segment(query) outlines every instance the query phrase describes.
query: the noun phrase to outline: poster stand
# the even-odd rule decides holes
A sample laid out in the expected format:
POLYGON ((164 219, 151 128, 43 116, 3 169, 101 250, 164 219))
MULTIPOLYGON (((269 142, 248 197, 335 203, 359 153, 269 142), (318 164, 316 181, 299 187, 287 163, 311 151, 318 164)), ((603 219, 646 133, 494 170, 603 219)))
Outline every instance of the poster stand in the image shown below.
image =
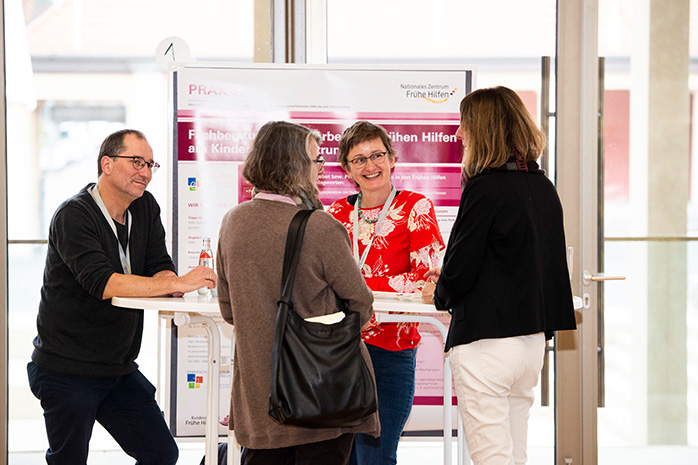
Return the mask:
MULTIPOLYGON (((202 237, 210 237, 215 251, 221 217, 233 206, 251 198, 252 187, 241 176, 242 164, 259 127, 270 120, 292 121, 318 130, 324 139, 319 151, 326 161, 323 176, 319 179, 320 199, 324 205, 357 192, 336 161, 338 142, 343 130, 358 119, 370 120, 382 125, 391 136, 398 158, 392 178, 397 188, 421 192, 433 201, 443 237, 447 238, 459 207, 462 147, 454 136, 459 123, 459 102, 474 88, 476 72, 473 66, 406 66, 234 64, 230 63, 189 63, 173 69, 171 83, 172 133, 172 220, 173 256, 180 274, 196 266, 202 237)), ((178 438, 204 438, 204 427, 188 406, 202 405, 201 394, 206 383, 206 361, 201 356, 203 329, 185 326, 172 328, 168 348, 171 359, 166 376, 172 401, 168 412, 173 435, 178 438)), ((419 415, 420 409, 442 409, 443 371, 435 369, 434 357, 443 358, 441 335, 425 329, 418 353, 417 382, 414 412, 407 429, 426 433, 442 429, 442 425, 430 421, 433 415, 419 415)), ((230 371, 221 369, 221 389, 230 389, 230 371)), ((223 355, 230 343, 230 336, 222 335, 223 355)), ((222 416, 227 414, 227 404, 221 407, 222 416)), ((229 325, 218 325, 223 332, 229 325)), ((222 426, 219 434, 227 435, 222 426)))

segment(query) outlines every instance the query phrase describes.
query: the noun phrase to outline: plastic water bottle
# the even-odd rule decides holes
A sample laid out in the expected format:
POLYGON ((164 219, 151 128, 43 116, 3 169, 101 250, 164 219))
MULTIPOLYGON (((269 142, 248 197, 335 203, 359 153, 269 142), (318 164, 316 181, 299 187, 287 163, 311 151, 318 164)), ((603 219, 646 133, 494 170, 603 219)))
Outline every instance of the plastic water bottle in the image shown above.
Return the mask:
MULTIPOLYGON (((202 266, 208 267, 212 269, 214 268, 214 262, 213 253, 210 246, 210 237, 203 237, 203 246, 199 258, 199 265, 202 266)), ((209 295, 212 290, 206 287, 202 287, 198 289, 198 295, 209 295)))

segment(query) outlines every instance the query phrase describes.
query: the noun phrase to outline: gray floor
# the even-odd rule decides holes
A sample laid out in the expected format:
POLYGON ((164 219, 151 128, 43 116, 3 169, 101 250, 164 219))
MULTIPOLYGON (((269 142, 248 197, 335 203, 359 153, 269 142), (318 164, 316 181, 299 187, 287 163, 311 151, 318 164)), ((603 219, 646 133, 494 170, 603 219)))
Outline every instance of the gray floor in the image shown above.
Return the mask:
MULTIPOLYGON (((669 463, 665 459, 671 456, 671 465, 698 465, 698 448, 667 446, 657 447, 629 448, 602 448, 599 452, 599 464, 604 465, 630 464, 637 465, 653 465, 669 463)), ((439 464, 443 462, 442 446, 440 440, 420 440, 410 438, 401 440, 398 452, 398 465, 426 465, 439 464)), ((90 453, 89 465, 133 465, 135 461, 120 451, 103 451, 90 453)), ((203 455, 203 443, 182 443, 180 447, 180 459, 178 463, 184 465, 198 465, 203 455)), ((9 465, 38 465, 44 463, 43 453, 36 452, 10 453, 9 460, 9 465)), ((553 465, 552 450, 547 448, 529 448, 529 465, 553 465)), ((456 450, 454 445, 454 460, 456 450)))
MULTIPOLYGON (((398 464, 403 465, 414 465, 435 464, 443 462, 443 453, 442 444, 438 441, 419 441, 408 439, 402 441, 398 453, 398 464)), ((135 461, 121 451, 103 451, 99 452, 90 452, 89 465, 133 465, 135 461)), ((200 443, 180 443, 180 458, 177 464, 188 465, 198 465, 203 457, 204 444, 200 443)), ((9 460, 9 465, 37 465, 45 463, 43 453, 36 452, 10 453, 9 460)), ((454 446, 454 460, 456 450, 454 446)))

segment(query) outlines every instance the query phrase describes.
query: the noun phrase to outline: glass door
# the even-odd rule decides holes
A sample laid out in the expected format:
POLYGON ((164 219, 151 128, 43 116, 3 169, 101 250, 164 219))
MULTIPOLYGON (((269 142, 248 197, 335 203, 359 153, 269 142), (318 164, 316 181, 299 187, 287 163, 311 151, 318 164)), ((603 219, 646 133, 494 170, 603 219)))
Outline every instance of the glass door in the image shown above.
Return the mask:
POLYGON ((675 2, 599 0, 599 54, 605 57, 604 136, 599 195, 602 208, 600 242, 606 272, 626 274, 627 281, 598 286, 604 329, 600 344, 605 377, 601 375, 598 417, 598 455, 600 464, 625 463, 649 464, 653 463, 698 464, 698 369, 698 271, 695 266, 698 261, 696 190, 696 163, 693 133, 694 95, 697 88, 694 62, 697 51, 695 33, 696 2, 687 0, 675 2))
MULTIPOLYGON (((502 85, 512 88, 520 95, 538 121, 547 114, 549 108, 541 108, 542 71, 541 56, 550 56, 555 63, 557 2, 553 0, 538 0, 527 2, 505 0, 464 2, 459 0, 392 0, 377 2, 369 0, 308 1, 309 14, 317 15, 317 3, 325 6, 326 27, 318 27, 317 23, 308 23, 310 37, 317 37, 319 43, 308 43, 309 48, 320 53, 308 53, 308 62, 313 63, 376 65, 429 66, 455 66, 459 64, 477 67, 474 88, 502 85)), ((540 382, 531 414, 529 437, 529 463, 554 463, 555 427, 555 393, 552 387, 544 405, 540 382)), ((428 370, 430 362, 422 358, 427 352, 423 346, 418 352, 418 384, 414 408, 400 447, 416 441, 429 441, 429 436, 441 434, 438 430, 440 415, 438 407, 426 405, 420 397, 420 366, 428 370)), ((554 180, 555 151, 553 143, 548 157, 548 171, 554 180)), ((552 368, 545 379, 549 387, 555 385, 555 374, 552 368)), ((398 462, 410 458, 398 449, 398 462)), ((549 362, 551 368, 555 366, 555 357, 552 352, 549 362)), ((430 461, 439 456, 435 447, 430 461)), ((422 325, 422 332, 431 330, 427 325, 422 325)), ((550 134, 554 141, 554 122, 550 134)), ((401 162, 399 152, 397 168, 401 162)))
POLYGON ((573 283, 575 294, 583 297, 584 307, 578 312, 578 331, 563 336, 558 343, 557 464, 616 464, 697 463, 696 394, 696 282, 695 169, 692 116, 695 79, 691 67, 694 2, 580 0, 559 3, 558 92, 556 119, 558 127, 558 187, 565 207, 567 239, 575 248, 573 283), (628 276, 625 281, 610 282, 598 280, 605 274, 628 276))

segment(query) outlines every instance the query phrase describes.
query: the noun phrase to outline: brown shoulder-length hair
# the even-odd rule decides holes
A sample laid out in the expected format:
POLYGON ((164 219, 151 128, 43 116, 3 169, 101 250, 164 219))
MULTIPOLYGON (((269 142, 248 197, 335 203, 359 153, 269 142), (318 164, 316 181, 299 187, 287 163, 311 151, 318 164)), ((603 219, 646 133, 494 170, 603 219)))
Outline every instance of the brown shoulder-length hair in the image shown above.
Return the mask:
POLYGON ((351 126, 345 129, 340 139, 337 158, 338 163, 346 170, 348 167, 348 155, 353 147, 364 142, 376 139, 380 139, 388 152, 388 160, 396 159, 396 153, 392 145, 391 139, 386 130, 381 126, 367 121, 361 120, 356 122, 351 126))
POLYGON ((319 144, 323 141, 319 132, 298 124, 284 121, 275 121, 267 123, 260 128, 254 140, 252 148, 245 161, 242 173, 244 178, 259 190, 269 191, 283 195, 296 196, 303 194, 316 196, 318 192, 316 178, 312 172, 313 163, 310 158, 310 141, 314 140, 319 144))
POLYGON ((470 179, 488 169, 499 168, 505 164, 515 150, 524 163, 537 160, 545 146, 545 136, 539 129, 520 97, 512 90, 506 87, 499 86, 474 91, 463 98, 460 105, 460 129, 469 138, 463 161, 463 170, 470 179))

